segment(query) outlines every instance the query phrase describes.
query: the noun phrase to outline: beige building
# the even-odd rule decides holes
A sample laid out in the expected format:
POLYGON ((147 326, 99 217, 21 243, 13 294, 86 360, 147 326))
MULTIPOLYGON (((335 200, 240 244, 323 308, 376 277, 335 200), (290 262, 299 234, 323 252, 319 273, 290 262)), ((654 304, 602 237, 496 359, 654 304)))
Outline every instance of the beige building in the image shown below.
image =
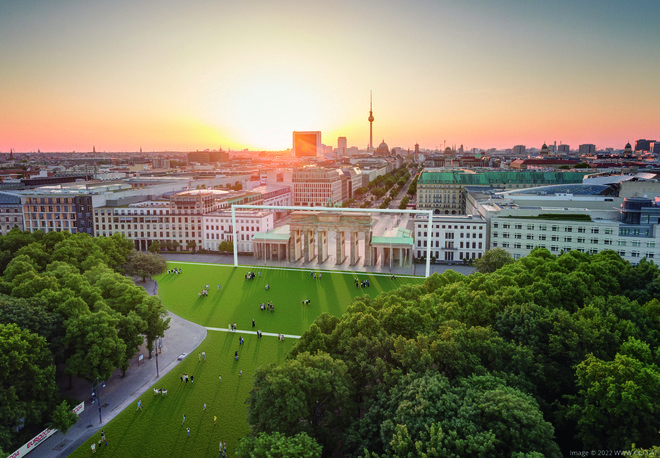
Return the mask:
POLYGON ((292 179, 293 183, 293 206, 306 206, 311 207, 335 205, 339 205, 343 202, 342 197, 342 171, 338 169, 328 169, 316 167, 305 167, 294 171, 292 179))

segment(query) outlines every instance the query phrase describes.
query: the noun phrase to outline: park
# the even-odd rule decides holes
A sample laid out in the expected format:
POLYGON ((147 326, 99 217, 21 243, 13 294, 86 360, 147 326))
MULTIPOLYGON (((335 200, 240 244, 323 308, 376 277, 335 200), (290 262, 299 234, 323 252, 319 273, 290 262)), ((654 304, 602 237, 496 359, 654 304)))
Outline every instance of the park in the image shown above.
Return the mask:
MULTIPOLYGON (((104 427, 109 446, 97 446, 96 454, 115 457, 138 456, 217 456, 219 442, 225 442, 230 457, 239 440, 249 432, 245 402, 253 385, 252 377, 256 368, 283 361, 299 336, 323 313, 340 317, 356 297, 367 295, 374 297, 409 283, 420 284, 425 279, 363 272, 341 272, 244 266, 238 267, 215 264, 169 262, 167 272, 155 278, 159 286, 158 293, 165 307, 173 313, 207 328, 208 335, 201 345, 139 396, 142 408, 137 410, 137 400, 104 427), (166 396, 155 390, 167 390, 166 396), (272 303, 272 307, 261 307, 272 303)), ((98 432, 70 456, 89 456, 92 442, 98 442, 100 436, 98 432)))

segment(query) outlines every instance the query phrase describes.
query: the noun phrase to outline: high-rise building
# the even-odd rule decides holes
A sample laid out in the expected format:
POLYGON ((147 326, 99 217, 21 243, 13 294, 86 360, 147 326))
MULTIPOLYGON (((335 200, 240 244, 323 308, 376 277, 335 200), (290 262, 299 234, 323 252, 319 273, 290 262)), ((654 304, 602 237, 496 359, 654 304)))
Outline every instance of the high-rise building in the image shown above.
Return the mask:
POLYGON ((651 150, 651 143, 655 142, 655 140, 641 139, 640 139, 635 142, 635 151, 646 152, 652 151, 651 150))
POLYGON ((339 156, 346 156, 347 144, 347 138, 345 137, 338 137, 338 140, 337 145, 338 143, 337 150, 339 156))
POLYGON ((570 146, 566 144, 561 144, 557 147, 558 149, 556 150, 560 153, 569 153, 570 151, 570 146))
POLYGON ((321 131, 293 131, 293 152, 295 157, 316 157, 322 154, 321 131))
POLYGON ((512 154, 517 155, 521 155, 525 154, 526 149, 525 145, 515 145, 512 150, 512 154))
POLYGON ((579 154, 582 155, 586 155, 595 154, 596 152, 596 145, 592 144, 582 144, 580 145, 579 146, 579 154))

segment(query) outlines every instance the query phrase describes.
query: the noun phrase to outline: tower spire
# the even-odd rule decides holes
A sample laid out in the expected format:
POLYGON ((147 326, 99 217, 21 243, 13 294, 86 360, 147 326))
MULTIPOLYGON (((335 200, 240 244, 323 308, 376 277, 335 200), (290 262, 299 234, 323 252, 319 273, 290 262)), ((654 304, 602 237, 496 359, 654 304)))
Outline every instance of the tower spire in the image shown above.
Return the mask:
POLYGON ((373 151, 373 129, 372 131, 373 123, 374 119, 372 109, 372 92, 370 89, 370 108, 368 120, 370 124, 370 132, 369 149, 368 153, 374 152, 373 151))

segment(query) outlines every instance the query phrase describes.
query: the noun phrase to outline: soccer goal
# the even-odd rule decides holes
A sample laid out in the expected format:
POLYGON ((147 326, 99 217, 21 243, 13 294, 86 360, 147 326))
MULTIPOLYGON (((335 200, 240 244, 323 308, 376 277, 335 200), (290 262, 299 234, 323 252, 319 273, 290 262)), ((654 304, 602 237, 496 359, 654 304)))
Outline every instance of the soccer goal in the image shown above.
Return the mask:
MULTIPOLYGON (((243 265, 257 265, 299 268, 314 270, 364 271, 395 275, 419 275, 423 264, 417 264, 413 254, 420 249, 415 244, 414 223, 416 218, 433 219, 432 210, 367 209, 328 207, 309 207, 254 205, 233 205, 231 209, 231 231, 234 253, 234 266, 239 267, 239 254, 243 265)), ((425 242, 425 277, 430 276, 431 244, 425 242)), ((432 224, 427 224, 426 240, 431 240, 430 233, 432 224)))

